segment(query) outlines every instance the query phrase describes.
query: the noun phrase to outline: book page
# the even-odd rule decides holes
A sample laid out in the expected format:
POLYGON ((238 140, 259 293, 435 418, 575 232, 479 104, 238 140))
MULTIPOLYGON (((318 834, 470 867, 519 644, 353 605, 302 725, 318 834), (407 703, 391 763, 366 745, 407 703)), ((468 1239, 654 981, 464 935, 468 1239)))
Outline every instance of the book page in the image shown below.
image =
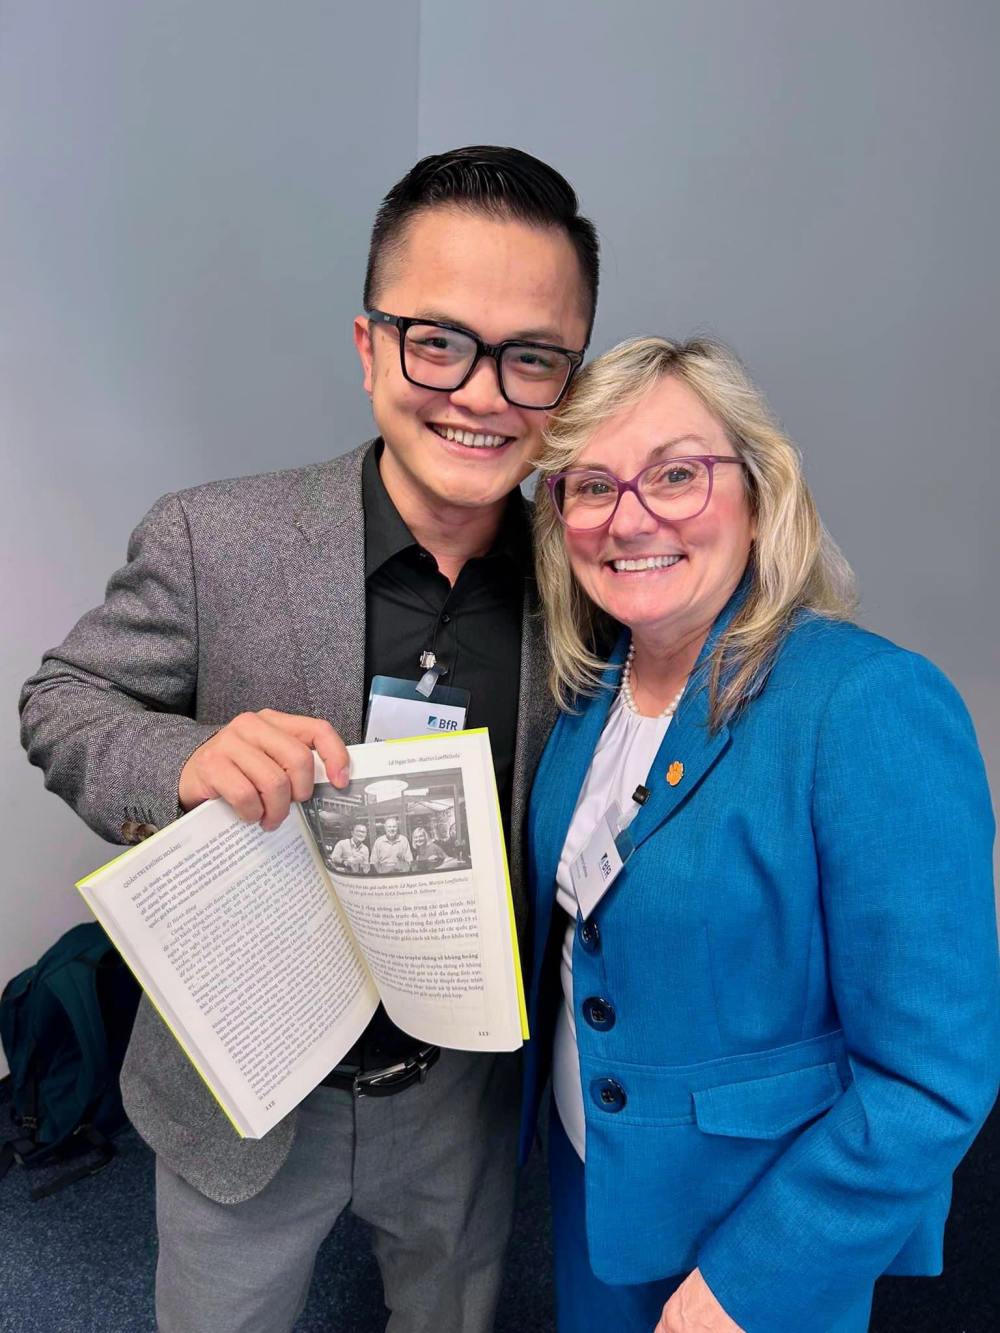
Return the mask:
POLYGON ((320 781, 306 810, 316 841, 389 1015, 397 1025, 420 1040, 456 1049, 511 1050, 522 1043, 520 980, 510 906, 506 862, 488 735, 484 729, 437 737, 350 747, 350 783, 342 790, 320 781))
POLYGON ((240 820, 222 800, 209 801, 80 883, 78 887, 238 1130, 248 1137, 260 1137, 310 1092, 356 1041, 377 1007, 378 995, 337 902, 300 809, 296 806, 279 829, 270 833, 240 820))

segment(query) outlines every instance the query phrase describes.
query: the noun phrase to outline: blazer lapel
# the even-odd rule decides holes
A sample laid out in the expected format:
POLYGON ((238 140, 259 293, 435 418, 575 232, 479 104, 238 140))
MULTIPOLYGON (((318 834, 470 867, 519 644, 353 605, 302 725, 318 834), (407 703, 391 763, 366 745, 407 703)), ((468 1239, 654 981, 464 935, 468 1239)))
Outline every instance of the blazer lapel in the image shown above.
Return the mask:
POLYGON ((646 782, 651 794, 629 827, 633 842, 637 848, 649 837, 690 797, 730 743, 729 728, 724 726, 712 734, 708 726, 708 688, 696 687, 682 702, 669 727, 655 759, 646 782))
POLYGON ((557 708, 548 687, 548 658, 543 621, 538 607, 534 579, 528 576, 525 583, 522 630, 519 695, 512 786, 510 868, 516 920, 520 932, 526 920, 528 908, 524 869, 524 837, 526 808, 532 780, 544 746, 557 716, 557 708))
POLYGON ((568 829, 595 750, 614 700, 629 637, 623 634, 610 655, 599 692, 591 698, 578 701, 581 713, 562 713, 552 736, 550 752, 546 759, 547 769, 542 788, 545 803, 535 816, 538 836, 535 848, 536 864, 534 868, 538 922, 547 934, 551 903, 554 898, 556 873, 568 829))
POLYGON ((700 653, 677 711, 666 733, 646 781, 651 794, 629 828, 636 848, 649 837, 686 802, 730 744, 729 726, 722 726, 713 734, 708 727, 709 699, 707 684, 709 659, 719 639, 743 604, 750 582, 745 575, 728 602, 718 616, 700 653))
POLYGON ((303 503, 286 533, 284 567, 288 585, 290 615, 297 638, 310 713, 329 721, 349 745, 363 740, 365 645, 365 618, 364 522, 361 482, 362 461, 373 441, 352 453, 317 468, 303 503))

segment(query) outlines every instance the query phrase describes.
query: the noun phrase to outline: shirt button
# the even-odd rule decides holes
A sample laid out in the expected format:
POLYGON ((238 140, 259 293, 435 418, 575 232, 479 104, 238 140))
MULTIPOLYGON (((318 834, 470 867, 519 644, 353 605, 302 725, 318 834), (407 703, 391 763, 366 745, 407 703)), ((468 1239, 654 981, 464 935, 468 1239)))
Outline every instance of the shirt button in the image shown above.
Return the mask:
POLYGON ((440 618, 442 624, 445 625, 449 624, 452 618, 450 614, 446 613, 443 613, 440 618))
POLYGON ((601 1031, 608 1031, 615 1025, 616 1017, 614 1008, 610 1002, 600 997, 592 997, 583 1000, 582 1009, 585 1020, 592 1028, 601 1031))
POLYGON ((627 1096, 624 1089, 618 1081, 609 1077, 592 1080, 590 1086, 591 1098, 601 1110, 610 1113, 619 1113, 627 1103, 627 1096))

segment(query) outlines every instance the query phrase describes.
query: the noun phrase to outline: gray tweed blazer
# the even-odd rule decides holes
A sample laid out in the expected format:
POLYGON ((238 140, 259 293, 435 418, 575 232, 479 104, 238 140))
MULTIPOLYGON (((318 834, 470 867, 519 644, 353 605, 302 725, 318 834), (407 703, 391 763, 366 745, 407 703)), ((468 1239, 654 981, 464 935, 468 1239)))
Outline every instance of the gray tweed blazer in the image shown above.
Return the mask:
MULTIPOLYGON (((111 578, 103 605, 83 616, 61 646, 49 652, 21 694, 22 739, 32 762, 44 769, 46 785, 64 798, 100 835, 113 842, 135 842, 178 817, 177 789, 180 771, 193 750, 238 713, 267 707, 326 718, 349 744, 362 740, 365 631, 364 528, 360 466, 372 441, 349 454, 320 465, 206 485, 159 500, 131 536, 127 565, 111 578)), ((287 1155, 296 1129, 293 1112, 261 1140, 240 1140, 168 1030, 144 998, 121 1077, 126 1110, 139 1132, 166 1164, 208 1196, 224 1203, 247 1199, 267 1185, 287 1155)), ((513 789, 511 873, 517 919, 522 932, 526 915, 522 837, 527 791, 555 713, 546 685, 547 658, 532 586, 527 586, 525 603, 513 789)))

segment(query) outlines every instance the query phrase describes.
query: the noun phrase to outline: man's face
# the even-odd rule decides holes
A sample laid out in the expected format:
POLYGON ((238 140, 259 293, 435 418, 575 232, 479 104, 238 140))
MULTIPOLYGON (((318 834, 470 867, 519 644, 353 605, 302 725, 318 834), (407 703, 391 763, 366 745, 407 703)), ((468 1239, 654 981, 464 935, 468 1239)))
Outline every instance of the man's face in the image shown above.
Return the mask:
POLYGON ((353 840, 356 844, 360 844, 366 840, 366 825, 359 824, 354 826, 352 833, 353 840))
POLYGON ((395 839, 398 833, 398 821, 393 818, 387 818, 385 824, 385 834, 390 840, 395 839))
MULTIPOLYGON (((389 257, 377 299, 379 308, 393 315, 433 319, 456 324, 495 344, 513 338, 550 343, 572 350, 581 351, 587 332, 586 295, 573 244, 561 229, 536 227, 515 220, 498 220, 446 206, 424 211, 409 222, 399 256, 389 257)), ((449 508, 474 508, 498 504, 530 471, 549 412, 511 406, 501 395, 493 360, 483 357, 463 388, 450 392, 416 387, 402 376, 397 329, 383 324, 373 329, 363 316, 355 321, 355 337, 377 426, 385 442, 381 473, 391 495, 445 517, 449 508), (481 437, 471 445, 444 438, 449 429, 481 437)))

